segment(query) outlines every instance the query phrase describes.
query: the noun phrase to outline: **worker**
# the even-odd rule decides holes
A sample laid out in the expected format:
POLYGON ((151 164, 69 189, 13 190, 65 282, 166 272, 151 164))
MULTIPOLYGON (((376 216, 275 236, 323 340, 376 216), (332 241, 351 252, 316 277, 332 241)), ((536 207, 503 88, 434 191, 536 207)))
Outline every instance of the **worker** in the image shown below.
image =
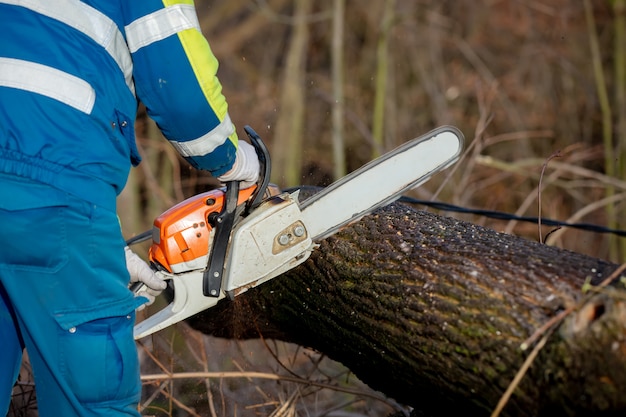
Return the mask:
POLYGON ((0 267, 0 415, 6 415, 25 347, 32 367, 40 416, 137 416, 141 389, 138 358, 133 338, 134 311, 165 286, 142 259, 126 247, 116 213, 116 197, 124 187, 131 166, 141 163, 135 140, 134 124, 139 101, 172 145, 194 168, 206 170, 222 181, 242 181, 242 187, 250 186, 258 179, 259 163, 253 146, 238 140, 217 75, 218 63, 200 29, 193 0, 0 0, 0 267), (142 281, 152 292, 137 297, 128 288, 129 282, 142 281))

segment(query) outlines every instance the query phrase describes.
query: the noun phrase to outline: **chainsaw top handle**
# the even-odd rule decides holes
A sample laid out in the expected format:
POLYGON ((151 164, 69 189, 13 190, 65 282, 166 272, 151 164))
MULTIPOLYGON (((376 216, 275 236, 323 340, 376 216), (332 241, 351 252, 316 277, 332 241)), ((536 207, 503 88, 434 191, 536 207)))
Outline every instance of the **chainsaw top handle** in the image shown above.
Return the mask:
POLYGON ((271 174, 271 163, 269 151, 260 137, 250 126, 246 125, 244 129, 249 138, 251 143, 254 147, 258 157, 260 166, 259 180, 257 182, 257 187, 247 205, 244 215, 245 217, 253 210, 258 207, 261 203, 268 187, 271 174))

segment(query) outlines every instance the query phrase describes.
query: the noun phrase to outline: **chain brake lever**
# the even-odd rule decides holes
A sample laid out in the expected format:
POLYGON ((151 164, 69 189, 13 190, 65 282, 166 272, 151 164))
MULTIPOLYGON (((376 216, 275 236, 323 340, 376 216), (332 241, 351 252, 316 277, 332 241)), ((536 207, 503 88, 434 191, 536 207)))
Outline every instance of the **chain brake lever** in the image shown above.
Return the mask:
POLYGON ((239 195, 239 181, 231 181, 226 183, 226 188, 224 208, 218 216, 212 219, 210 218, 206 220, 213 225, 215 232, 214 238, 209 256, 208 264, 203 275, 203 294, 208 297, 219 297, 226 258, 230 237, 237 213, 237 206, 239 195))
POLYGON ((261 204, 268 188, 271 170, 271 163, 268 149, 260 137, 250 126, 246 125, 244 128, 256 152, 259 161, 260 171, 256 189, 246 204, 243 212, 239 212, 237 206, 239 195, 239 182, 235 181, 227 182, 224 209, 215 219, 208 219, 216 230, 207 267, 204 273, 203 284, 203 294, 208 297, 219 297, 230 237, 237 217, 241 215, 246 216, 261 204))

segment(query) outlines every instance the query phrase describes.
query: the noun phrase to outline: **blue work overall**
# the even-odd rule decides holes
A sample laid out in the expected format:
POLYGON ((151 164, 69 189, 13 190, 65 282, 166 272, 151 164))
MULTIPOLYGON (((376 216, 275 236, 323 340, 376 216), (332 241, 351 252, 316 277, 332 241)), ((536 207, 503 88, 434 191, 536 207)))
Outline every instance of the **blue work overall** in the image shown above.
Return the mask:
POLYGON ((58 417, 135 415, 140 388, 136 352, 132 336, 134 310, 144 299, 136 299, 127 288, 129 276, 125 266, 124 243, 116 215, 115 200, 124 187, 132 165, 139 165, 140 157, 135 140, 134 123, 140 101, 172 146, 194 167, 219 176, 232 169, 237 149, 237 137, 217 75, 218 63, 200 29, 194 5, 191 0, 0 0, 0 215, 0 416, 6 410, 24 345, 32 362, 40 415, 58 417))

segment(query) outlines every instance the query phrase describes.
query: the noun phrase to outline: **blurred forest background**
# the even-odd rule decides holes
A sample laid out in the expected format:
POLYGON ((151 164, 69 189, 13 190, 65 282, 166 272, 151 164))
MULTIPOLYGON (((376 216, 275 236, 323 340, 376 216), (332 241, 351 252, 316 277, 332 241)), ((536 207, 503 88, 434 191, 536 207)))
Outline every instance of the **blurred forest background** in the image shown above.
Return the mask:
MULTIPOLYGON (((240 137, 244 139, 243 125, 251 125, 267 143, 273 158, 273 181, 284 188, 303 184, 326 185, 385 151, 446 123, 460 128, 466 136, 466 152, 459 164, 412 193, 414 198, 438 200, 462 206, 626 229, 624 210, 626 191, 626 0, 196 0, 201 26, 221 64, 219 75, 240 137)), ((338 390, 340 396, 325 396, 330 390, 284 381, 267 385, 242 375, 238 381, 201 379, 176 385, 170 380, 146 382, 146 414, 165 415, 302 415, 381 415, 399 409, 394 402, 338 390), (188 396, 199 390, 196 399, 187 401, 188 396)), ((186 332, 164 332, 147 346, 145 372, 204 370, 266 371, 272 374, 285 373, 355 390, 364 389, 338 364, 326 365, 324 356, 295 346, 254 342, 223 342, 186 332)), ((127 238, 150 228, 153 218, 175 203, 216 184, 209 176, 189 169, 161 137, 153 123, 142 116, 137 138, 145 161, 133 174, 120 200, 119 211, 127 238)), ((497 230, 617 262, 626 261, 626 241, 615 236, 521 222, 490 219, 474 215, 441 212, 497 230)))

